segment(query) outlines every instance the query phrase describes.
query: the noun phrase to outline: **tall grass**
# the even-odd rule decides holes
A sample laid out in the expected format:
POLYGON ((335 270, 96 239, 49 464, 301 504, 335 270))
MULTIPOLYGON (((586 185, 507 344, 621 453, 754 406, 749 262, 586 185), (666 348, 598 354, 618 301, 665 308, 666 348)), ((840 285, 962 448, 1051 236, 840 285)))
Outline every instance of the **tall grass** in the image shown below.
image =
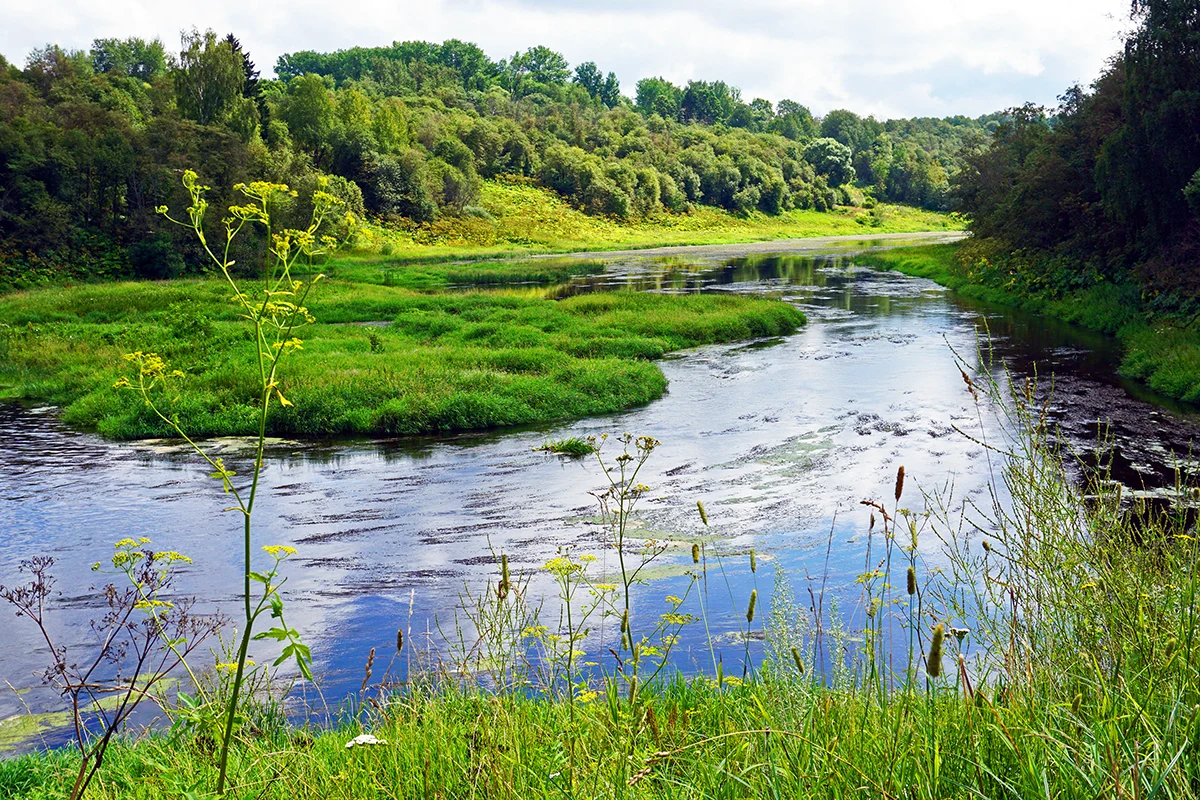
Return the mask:
MULTIPOLYGON (((627 693, 611 657, 570 678, 572 692, 537 692, 536 671, 525 684, 483 680, 434 654, 405 684, 367 687, 362 710, 330 731, 281 727, 241 738, 236 751, 239 797, 500 797, 658 798, 831 797, 1192 798, 1200 789, 1200 643, 1197 639, 1197 552, 1190 490, 1180 485, 1174 505, 1154 507, 1124 495, 1094 471, 1081 483, 1045 418, 1047 399, 1035 383, 1000 384, 964 364, 964 377, 982 415, 1000 414, 1006 433, 995 441, 980 439, 995 469, 991 495, 967 503, 946 494, 924 494, 898 474, 894 494, 862 508, 866 539, 860 603, 866 621, 851 633, 819 585, 797 587, 779 572, 768 624, 767 662, 741 682, 715 670, 691 677, 670 674, 627 693), (348 739, 366 730, 385 743, 346 749, 348 739)), ((152 735, 115 746, 93 797, 168 798, 212 779, 213 759, 200 743, 171 743, 152 735)), ((496 649, 508 643, 509 665, 540 651, 525 636, 537 619, 567 644, 598 655, 625 630, 574 638, 558 621, 555 597, 542 603, 529 596, 529 576, 509 575, 506 563, 480 595, 505 615, 475 616, 496 649)), ((52 797, 71 763, 54 752, 0 764, 0 791, 52 797)), ((736 558, 712 543, 691 552, 695 581, 719 580, 736 558)), ((668 613, 705 612, 701 593, 668 601, 668 613)), ((644 631, 658 613, 639 594, 638 623, 644 631)))

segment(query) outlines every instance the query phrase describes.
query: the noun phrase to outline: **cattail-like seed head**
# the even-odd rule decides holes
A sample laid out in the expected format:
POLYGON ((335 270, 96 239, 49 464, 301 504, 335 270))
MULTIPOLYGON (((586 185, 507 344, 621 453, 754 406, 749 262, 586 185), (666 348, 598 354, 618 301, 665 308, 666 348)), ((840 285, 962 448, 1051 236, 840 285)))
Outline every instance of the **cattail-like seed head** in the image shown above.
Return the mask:
POLYGON ((376 653, 376 649, 372 647, 369 653, 365 668, 365 674, 362 682, 361 691, 365 692, 369 681, 372 675, 373 665, 376 653))
POLYGON ((943 624, 938 624, 933 628, 931 644, 927 660, 927 672, 930 677, 935 678, 940 677, 942 670, 942 654, 945 632, 943 624))
POLYGON ((873 511, 870 515, 869 526, 869 532, 873 531, 876 521, 873 511))
POLYGON ((911 538, 911 547, 914 552, 917 550, 918 544, 918 532, 916 522, 915 520, 910 519, 909 523, 911 538))
POLYGON ((699 564, 700 560, 700 548, 699 544, 693 543, 691 550, 692 560, 694 564, 699 564))
POLYGON ((751 572, 756 574, 757 567, 757 563, 755 551, 752 547, 749 554, 751 572))
POLYGON ((502 600, 506 598, 510 588, 510 575, 507 555, 501 554, 501 580, 497 590, 498 597, 502 600))
POLYGON ((1082 701, 1082 696, 1080 693, 1076 693, 1072 701, 1072 715, 1078 717, 1082 701))
POLYGON ((752 590, 750 596, 749 603, 746 615, 748 623, 752 623, 754 619, 757 599, 757 590, 752 590))
POLYGON ((636 696, 638 684, 638 677, 635 675, 630 678, 629 687, 629 700, 632 704, 636 696))
POLYGON ((627 632, 629 628, 629 612, 626 608, 623 613, 621 624, 620 631, 623 634, 627 632))
POLYGON ((396 652, 399 653, 402 651, 404 639, 403 630, 398 628, 396 638, 396 652))
POLYGON ((803 660, 797 648, 792 646, 791 652, 795 666, 802 676, 805 672, 805 668, 803 660))
POLYGON ((717 685, 719 690, 723 685, 723 662, 719 661, 717 665, 717 685))
POLYGON ((916 594, 917 584, 915 568, 913 566, 909 566, 907 570, 907 592, 910 596, 916 594))
POLYGON ((702 522, 706 526, 708 526, 708 518, 702 501, 697 501, 697 506, 702 522))
POLYGON ((985 551, 990 553, 992 550, 992 546, 988 540, 984 539, 982 542, 982 546, 985 551))
POLYGON ((903 490, 905 475, 905 469, 903 465, 898 468, 895 486, 895 499, 897 502, 900 500, 903 490))

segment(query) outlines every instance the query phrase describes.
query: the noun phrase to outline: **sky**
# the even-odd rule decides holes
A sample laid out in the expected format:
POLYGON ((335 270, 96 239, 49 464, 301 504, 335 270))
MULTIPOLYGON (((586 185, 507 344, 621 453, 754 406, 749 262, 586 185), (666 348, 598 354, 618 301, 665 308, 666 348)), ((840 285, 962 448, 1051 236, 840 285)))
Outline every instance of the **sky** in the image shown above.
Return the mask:
POLYGON ((619 76, 623 94, 633 97, 638 78, 658 75, 681 85, 690 79, 721 80, 741 88, 743 99, 795 100, 820 115, 838 107, 883 118, 916 116, 981 115, 1028 102, 1051 105, 1067 86, 1094 81, 1128 29, 1129 0, 656 0, 354 0, 154 2, 143 0, 0 0, 0 55, 21 66, 32 49, 49 43, 85 50, 95 37, 160 37, 169 50, 178 50, 179 31, 194 27, 236 34, 266 77, 280 54, 300 50, 328 51, 355 46, 385 46, 394 41, 460 39, 476 43, 495 60, 541 43, 564 54, 572 65, 590 60, 619 76))

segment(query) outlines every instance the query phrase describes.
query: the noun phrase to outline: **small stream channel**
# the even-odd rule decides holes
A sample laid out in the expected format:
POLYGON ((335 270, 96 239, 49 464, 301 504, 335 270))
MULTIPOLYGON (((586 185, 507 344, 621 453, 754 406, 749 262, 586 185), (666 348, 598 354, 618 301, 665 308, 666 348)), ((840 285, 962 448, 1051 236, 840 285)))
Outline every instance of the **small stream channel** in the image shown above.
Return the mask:
MULTIPOLYGON (((1200 428, 1196 410, 1152 396, 1115 376, 1115 342, 1044 318, 960 300, 930 281, 855 266, 853 255, 831 245, 826 253, 776 254, 709 248, 691 255, 621 254, 606 271, 558 288, 564 294, 621 286, 645 290, 771 293, 797 305, 809 316, 808 327, 788 338, 697 348, 662 361, 670 392, 658 402, 622 414, 504 432, 382 441, 275 442, 265 466, 259 544, 290 543, 300 551, 288 569, 288 620, 311 644, 325 699, 335 705, 359 688, 368 651, 377 648, 385 665, 401 627, 417 642, 440 625, 449 629, 464 586, 479 588, 495 568, 492 552, 507 552, 516 571, 535 571, 562 547, 598 553, 601 533, 591 492, 605 483, 594 458, 571 459, 533 451, 548 440, 627 431, 662 441, 640 479, 651 487, 636 516, 642 535, 676 541, 639 594, 647 613, 657 614, 663 596, 679 591, 690 563, 690 542, 702 536, 725 553, 726 578, 711 595, 710 626, 720 642, 728 674, 740 674, 745 646, 727 635, 744 625, 745 599, 755 585, 765 617, 777 565, 800 594, 823 583, 850 609, 858 596, 853 580, 863 570, 867 514, 859 500, 889 498, 898 465, 910 476, 905 501, 915 504, 918 490, 954 486, 955 498, 983 497, 991 470, 985 450, 954 429, 998 437, 963 385, 952 349, 972 360, 981 334, 988 330, 996 355, 1017 375, 1054 376, 1054 414, 1069 443, 1094 448, 1101 428, 1111 431, 1115 476, 1135 490, 1155 493, 1172 481, 1175 458, 1186 458, 1200 428), (694 508, 703 499, 712 525, 705 531, 694 508), (744 556, 752 546, 760 556, 757 576, 744 556)), ((68 642, 87 643, 89 620, 100 615, 90 565, 105 556, 117 538, 142 536, 195 558, 179 587, 235 614, 240 572, 240 524, 198 460, 162 444, 116 444, 65 429, 51 410, 0 404, 0 583, 16 583, 18 561, 38 552, 55 556, 61 596, 55 624, 68 642)), ((46 660, 34 626, 3 612, 0 671, 0 717, 54 710, 58 700, 39 682, 46 660)), ((702 626, 686 628, 675 661, 686 672, 712 664, 702 626)), ((217 442, 235 468, 247 457, 241 442, 217 442)), ((751 662, 762 658, 762 643, 750 642, 751 662)), ((531 588, 549 592, 548 580, 537 576, 531 588)), ((925 557, 936 566, 937 546, 930 541, 925 557)))

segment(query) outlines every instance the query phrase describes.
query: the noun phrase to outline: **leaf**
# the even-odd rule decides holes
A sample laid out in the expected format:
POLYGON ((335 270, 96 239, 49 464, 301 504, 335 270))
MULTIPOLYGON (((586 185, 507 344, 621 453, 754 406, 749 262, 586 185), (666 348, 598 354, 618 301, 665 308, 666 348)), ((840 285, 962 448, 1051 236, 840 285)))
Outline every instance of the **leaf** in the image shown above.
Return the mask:
POLYGON ((269 577, 261 573, 253 571, 249 573, 248 577, 252 580, 259 582, 265 585, 269 585, 269 577))

